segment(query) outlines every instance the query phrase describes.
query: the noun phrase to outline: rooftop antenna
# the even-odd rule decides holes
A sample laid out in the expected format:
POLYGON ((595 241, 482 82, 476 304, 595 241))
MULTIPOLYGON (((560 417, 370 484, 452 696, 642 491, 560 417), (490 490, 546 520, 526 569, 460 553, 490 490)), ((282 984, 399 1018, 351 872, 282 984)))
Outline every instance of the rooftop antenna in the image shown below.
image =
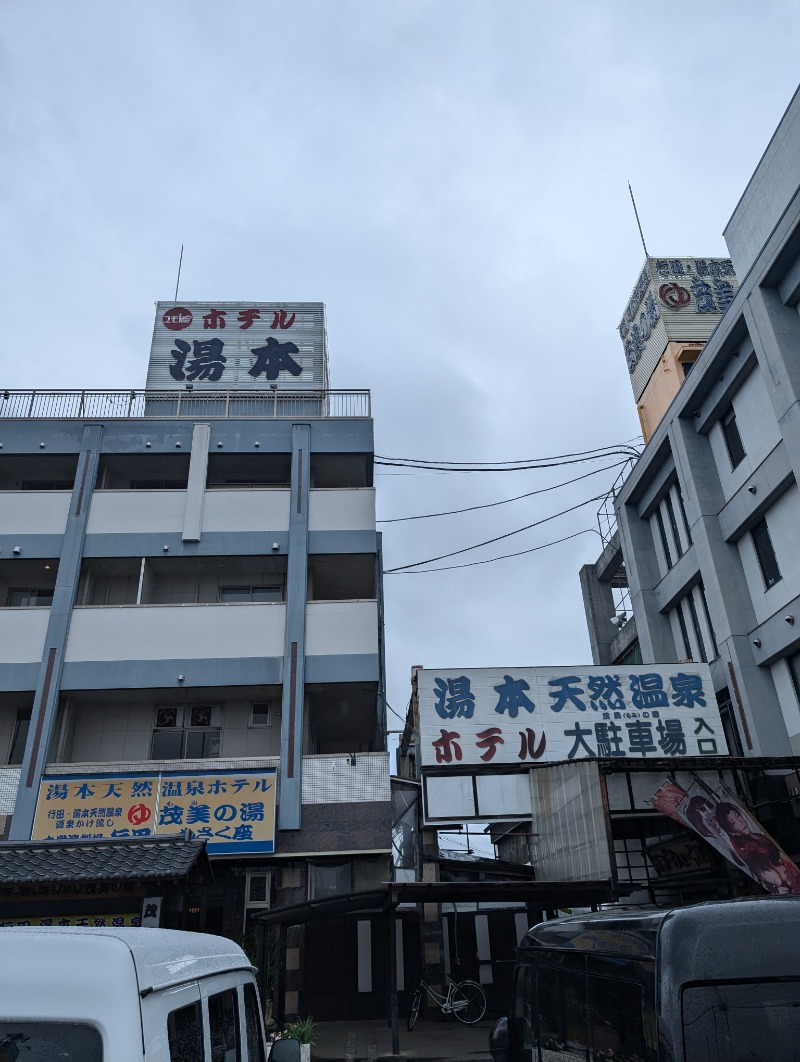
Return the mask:
POLYGON ((175 296, 174 300, 177 304, 178 295, 178 291, 180 279, 183 253, 184 249, 184 245, 182 243, 180 254, 178 270, 177 274, 175 296))
POLYGON ((631 199, 642 244, 646 258, 650 258, 647 250, 639 217, 635 201, 630 182, 628 182, 628 186, 631 199))

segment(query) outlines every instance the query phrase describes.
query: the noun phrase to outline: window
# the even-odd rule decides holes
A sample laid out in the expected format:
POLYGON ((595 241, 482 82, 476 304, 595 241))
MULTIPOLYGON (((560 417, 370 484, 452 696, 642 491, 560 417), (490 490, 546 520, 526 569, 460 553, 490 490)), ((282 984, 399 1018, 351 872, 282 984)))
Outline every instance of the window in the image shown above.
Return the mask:
POLYGON ((221 739, 220 710, 217 706, 157 706, 152 745, 152 759, 195 759, 214 758, 219 756, 221 739))
POLYGON ((281 585, 276 584, 271 585, 230 587, 219 587, 219 600, 223 603, 259 602, 281 602, 283 597, 281 585))
POLYGON ((675 610, 680 629, 683 646, 685 655, 684 659, 691 661, 693 658, 693 654, 689 638, 686 624, 681 603, 679 601, 675 610))
POLYGON ((770 588, 782 578, 766 521, 766 519, 762 519, 751 531, 754 547, 766 589, 770 588))
POLYGON ((76 1060, 83 1062, 103 1062, 103 1042, 99 1030, 87 1024, 67 1021, 3 1021, 0 1030, 0 1047, 4 1048, 0 1059, 27 1058, 34 1062, 47 1059, 76 1060))
POLYGON ((209 1028, 211 1047, 211 1062, 241 1062, 241 1049, 239 1033, 238 1001, 235 989, 229 989, 208 997, 209 1028))
POLYGON ((735 412, 732 405, 721 418, 720 423, 731 463, 732 470, 736 468, 744 458, 746 454, 737 425, 735 412))
POLYGON ((19 709, 16 714, 16 718, 12 735, 11 744, 7 761, 9 765, 18 765, 22 763, 26 743, 30 724, 31 714, 31 709, 19 709))
POLYGON ((48 607, 52 605, 54 588, 13 588, 8 591, 7 602, 7 607, 48 607))
POLYGON ((253 702, 251 708, 250 727, 264 727, 271 726, 271 719, 270 706, 269 702, 253 702))
POLYGON ((196 1002, 168 1013, 167 1021, 169 1056, 170 1062, 196 1062, 203 1057, 204 1050, 203 1041, 201 1004, 196 1002))
POLYGON ((671 569, 673 565, 671 554, 661 511, 659 506, 655 511, 656 520, 659 531, 660 538, 664 553, 667 569, 671 569))
POLYGON ((244 995, 245 1025, 248 1058, 249 1062, 265 1062, 264 1049, 258 999, 255 987, 252 983, 245 983, 243 987, 244 995))
POLYGON ((688 520, 685 508, 684 500, 680 488, 676 486, 676 492, 681 513, 683 525, 685 530, 687 543, 690 547, 692 544, 692 538, 688 520))
POLYGON ((686 600, 695 637, 699 651, 700 659, 703 663, 708 662, 708 658, 696 608, 692 591, 687 596, 686 600))
POLYGON ((671 529, 677 555, 679 559, 683 554, 679 532, 672 501, 669 492, 664 499, 664 503, 666 510, 669 524, 671 529))
POLYGON ((350 861, 339 864, 309 864, 309 899, 318 899, 326 897, 346 894, 352 891, 350 861))

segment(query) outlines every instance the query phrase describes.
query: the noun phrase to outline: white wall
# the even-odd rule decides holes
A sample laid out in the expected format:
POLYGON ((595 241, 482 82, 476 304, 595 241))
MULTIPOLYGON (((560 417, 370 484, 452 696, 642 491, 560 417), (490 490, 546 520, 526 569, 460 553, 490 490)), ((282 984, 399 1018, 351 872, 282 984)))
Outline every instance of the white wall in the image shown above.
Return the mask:
POLYGON ((202 523, 202 532, 269 531, 289 530, 290 489, 266 488, 206 490, 205 494, 202 523))
POLYGON ((375 530, 375 488, 361 488, 359 489, 314 489, 310 490, 309 509, 309 531, 327 530, 331 531, 346 530, 375 530))
POLYGON ((0 608, 0 663, 28 663, 41 661, 50 611, 48 607, 38 607, 26 608, 14 607, 12 608, 0 608))
POLYGON ((0 496, 0 534, 63 534, 65 530, 71 497, 71 491, 1 491, 0 496))
POLYGON ((770 669, 778 698, 792 747, 792 755, 800 755, 800 709, 786 659, 779 659, 770 669))
POLYGON ((186 493, 181 490, 102 490, 93 494, 87 525, 87 534, 114 533, 181 532, 183 528, 186 493))
POLYGON ((378 653, 378 616, 377 601, 355 602, 309 602, 307 606, 306 637, 306 655, 373 654, 378 653))
POLYGON ((762 622, 785 605, 800 593, 800 566, 797 562, 800 548, 800 490, 795 483, 765 514, 767 524, 782 578, 769 589, 765 589, 751 534, 747 533, 737 542, 758 624, 762 622))
POLYGON ((87 661, 186 659, 268 657, 282 657, 284 648, 285 606, 280 603, 242 604, 86 607, 74 610, 65 657, 66 662, 87 661))
POLYGON ((727 500, 741 487, 780 441, 781 435, 769 395, 763 380, 760 368, 756 366, 733 397, 732 404, 736 417, 736 423, 746 455, 735 469, 731 470, 731 463, 720 424, 716 423, 709 433, 709 438, 719 475, 724 496, 727 500))

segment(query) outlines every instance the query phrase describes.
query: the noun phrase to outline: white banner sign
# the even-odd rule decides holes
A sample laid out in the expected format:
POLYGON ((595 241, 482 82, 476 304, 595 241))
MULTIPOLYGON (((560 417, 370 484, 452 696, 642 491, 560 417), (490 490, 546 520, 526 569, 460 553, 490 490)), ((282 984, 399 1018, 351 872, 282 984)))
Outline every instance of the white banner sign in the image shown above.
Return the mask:
POLYGON ((618 667, 591 666, 550 668, 424 669, 418 672, 420 740, 419 760, 422 767, 503 764, 523 765, 590 758, 667 758, 728 755, 708 665, 684 663, 618 667))

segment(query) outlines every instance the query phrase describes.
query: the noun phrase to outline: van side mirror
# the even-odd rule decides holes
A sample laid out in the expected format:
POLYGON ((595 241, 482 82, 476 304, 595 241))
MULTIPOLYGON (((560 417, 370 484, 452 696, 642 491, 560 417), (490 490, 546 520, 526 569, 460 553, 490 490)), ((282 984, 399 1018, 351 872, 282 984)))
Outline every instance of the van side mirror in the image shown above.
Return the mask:
POLYGON ((495 1023, 489 1035, 489 1041, 490 1053, 494 1062, 508 1062, 509 1048, 509 1038, 508 1017, 501 1017, 495 1023))

